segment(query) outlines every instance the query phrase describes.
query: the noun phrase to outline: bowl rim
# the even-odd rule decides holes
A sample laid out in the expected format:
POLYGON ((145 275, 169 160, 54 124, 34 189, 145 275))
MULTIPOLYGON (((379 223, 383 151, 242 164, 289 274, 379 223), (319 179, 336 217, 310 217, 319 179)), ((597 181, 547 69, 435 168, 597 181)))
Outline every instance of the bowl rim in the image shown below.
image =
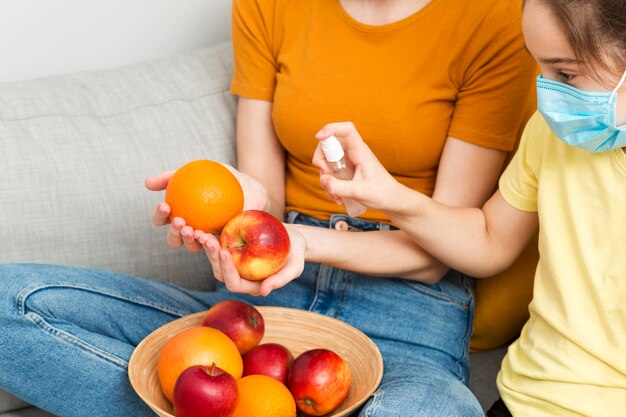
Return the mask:
MULTIPOLYGON (((316 320, 322 320, 357 333, 370 345, 374 356, 375 366, 379 371, 374 382, 372 383, 370 388, 362 398, 350 407, 332 416, 337 417, 348 416, 353 411, 367 401, 374 393, 379 386, 383 376, 384 370, 384 364, 382 355, 378 347, 370 337, 355 327, 339 319, 316 312, 294 308, 275 306, 254 306, 263 316, 264 312, 296 315, 302 318, 307 316, 316 320)), ((155 329, 143 338, 133 351, 128 362, 127 374, 131 385, 136 394, 153 410, 159 410, 169 416, 175 417, 152 402, 139 392, 136 385, 138 382, 134 377, 136 373, 138 377, 140 372, 130 372, 134 368, 137 357, 136 353, 153 338, 162 333, 166 333, 171 328, 177 327, 181 322, 190 321, 196 321, 198 317, 205 316, 207 309, 199 312, 193 313, 173 320, 155 329)), ((173 333, 169 336, 172 337, 177 333, 173 333)))

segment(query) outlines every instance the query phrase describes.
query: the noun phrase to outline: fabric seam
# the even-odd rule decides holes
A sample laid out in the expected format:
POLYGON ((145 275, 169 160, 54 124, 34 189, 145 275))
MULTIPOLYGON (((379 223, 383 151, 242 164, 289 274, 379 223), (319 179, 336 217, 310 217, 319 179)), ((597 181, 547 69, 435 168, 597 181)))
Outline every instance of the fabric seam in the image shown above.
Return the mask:
POLYGON ((189 103, 197 101, 206 97, 224 93, 230 91, 226 88, 222 88, 206 92, 189 98, 181 97, 173 97, 163 101, 155 103, 131 107, 121 112, 110 114, 104 114, 100 115, 87 113, 83 114, 79 113, 74 114, 54 113, 49 113, 26 116, 10 117, 2 117, 0 120, 6 122, 14 122, 23 121, 40 118, 53 117, 82 118, 87 118, 104 119, 117 117, 140 110, 148 108, 154 108, 175 102, 185 102, 189 103))

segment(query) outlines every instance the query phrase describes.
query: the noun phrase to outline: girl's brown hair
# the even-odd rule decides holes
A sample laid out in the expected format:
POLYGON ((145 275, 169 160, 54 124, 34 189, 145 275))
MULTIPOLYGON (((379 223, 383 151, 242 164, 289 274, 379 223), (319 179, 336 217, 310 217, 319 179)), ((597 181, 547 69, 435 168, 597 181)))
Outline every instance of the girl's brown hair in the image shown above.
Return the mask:
POLYGON ((591 69, 596 65, 604 69, 611 69, 615 64, 623 68, 626 63, 626 0, 539 0, 552 11, 554 16, 559 22, 578 60, 591 69))

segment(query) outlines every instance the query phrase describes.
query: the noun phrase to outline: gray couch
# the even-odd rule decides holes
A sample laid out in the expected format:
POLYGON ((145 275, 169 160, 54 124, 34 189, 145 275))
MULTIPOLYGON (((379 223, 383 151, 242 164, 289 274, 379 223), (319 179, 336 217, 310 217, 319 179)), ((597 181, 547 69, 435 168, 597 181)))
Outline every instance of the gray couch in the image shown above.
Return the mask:
MULTIPOLYGON (((121 68, 65 75, 20 82, 0 83, 0 242, 4 242, 0 255, 0 263, 15 262, 57 263, 110 269, 139 276, 165 280, 193 288, 206 288, 212 280, 210 268, 203 255, 192 255, 183 250, 175 251, 166 247, 163 231, 150 225, 150 212, 163 195, 147 191, 142 184, 146 177, 181 165, 189 160, 204 158, 235 164, 234 125, 236 98, 227 92, 233 65, 229 43, 171 58, 121 68)), ((484 407, 496 399, 495 378, 504 349, 471 355, 472 387, 484 407)), ((0 391, 0 417, 41 417, 50 415, 0 391)))

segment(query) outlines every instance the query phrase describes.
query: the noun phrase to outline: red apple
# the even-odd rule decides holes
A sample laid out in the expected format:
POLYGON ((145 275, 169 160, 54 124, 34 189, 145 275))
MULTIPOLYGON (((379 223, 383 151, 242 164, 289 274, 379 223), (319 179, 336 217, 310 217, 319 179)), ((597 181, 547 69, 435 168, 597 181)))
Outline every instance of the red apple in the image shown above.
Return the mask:
POLYGON ((256 346, 243 357, 243 372, 242 377, 254 374, 260 374, 269 376, 274 378, 286 385, 288 372, 294 360, 293 356, 289 349, 282 345, 277 343, 267 343, 256 346))
POLYGON ((231 254, 235 265, 241 277, 250 280, 257 281, 262 280, 275 273, 282 268, 288 256, 290 249, 290 240, 287 230, 281 222, 269 213, 257 210, 248 210, 239 213, 228 222, 221 231, 220 240, 221 247, 228 250, 231 254))
POLYGON ((237 407, 239 397, 237 383, 234 377, 216 366, 195 365, 188 368, 178 377, 174 388, 173 399, 174 410, 177 417, 232 417, 237 407))
POLYGON ((244 302, 233 300, 224 300, 213 305, 207 312, 203 320, 203 326, 215 328, 226 334, 230 339, 234 341, 241 355, 244 355, 253 348, 258 345, 263 337, 265 329, 264 319, 258 310, 251 305, 244 302))
POLYGON ((311 416, 318 416, 326 414, 338 407, 348 394, 351 381, 349 366, 337 353, 327 349, 313 349, 303 353, 296 358, 291 368, 288 378, 288 387, 295 399, 299 410, 311 416))

